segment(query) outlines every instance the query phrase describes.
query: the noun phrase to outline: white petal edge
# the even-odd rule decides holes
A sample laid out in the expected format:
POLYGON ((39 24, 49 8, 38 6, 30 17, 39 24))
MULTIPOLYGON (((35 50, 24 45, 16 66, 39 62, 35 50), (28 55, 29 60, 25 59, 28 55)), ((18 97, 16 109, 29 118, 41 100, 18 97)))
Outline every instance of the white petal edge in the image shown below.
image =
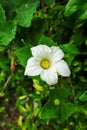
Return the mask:
POLYGON ((63 50, 58 47, 52 46, 51 49, 51 60, 55 62, 59 61, 60 60, 64 57, 64 52, 62 51, 63 50))
POLYGON ((69 77, 71 73, 67 63, 63 60, 61 60, 57 62, 55 68, 56 66, 56 69, 59 75, 66 77, 69 77))
POLYGON ((25 70, 24 75, 31 76, 36 76, 40 74, 42 70, 42 68, 40 66, 38 61, 33 57, 32 57, 29 59, 28 60, 25 70))
POLYGON ((57 72, 53 69, 55 68, 50 68, 52 69, 44 70, 42 71, 40 75, 41 79, 47 83, 49 85, 53 85, 57 83, 58 81, 58 77, 57 72))
POLYGON ((48 59, 51 52, 51 50, 48 46, 44 45, 37 45, 39 46, 32 47, 31 50, 33 56, 37 59, 46 58, 47 57, 48 59))

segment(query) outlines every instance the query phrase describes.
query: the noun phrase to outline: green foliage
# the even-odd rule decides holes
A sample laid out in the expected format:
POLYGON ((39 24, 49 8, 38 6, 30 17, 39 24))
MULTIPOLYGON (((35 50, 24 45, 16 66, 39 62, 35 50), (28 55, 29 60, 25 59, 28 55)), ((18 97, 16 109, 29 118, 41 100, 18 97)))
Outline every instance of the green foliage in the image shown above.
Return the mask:
POLYGON ((75 108, 73 104, 69 102, 65 102, 67 103, 63 103, 60 105, 58 113, 59 121, 63 121, 67 119, 75 112, 75 108))
POLYGON ((7 65, 6 64, 8 63, 8 59, 5 57, 4 56, 2 52, 0 54, 0 68, 6 71, 9 69, 7 65))
MULTIPOLYGON (((32 0, 34 1, 31 0, 26 1, 28 2, 25 1, 24 0, 22 5, 20 1, 20 5, 18 5, 19 7, 15 9, 16 13, 16 15, 14 19, 15 23, 24 27, 29 27, 31 25, 31 21, 33 17, 33 15, 36 11, 37 6, 38 8, 39 1, 37 0, 32 0)), ((17 1, 16 2, 17 4, 17 1)))
POLYGON ((52 6, 55 5, 55 0, 48 0, 50 1, 46 0, 45 1, 45 2, 48 6, 52 6))
MULTIPOLYGON (((59 109, 61 109, 62 105, 63 99, 67 98, 69 95, 70 94, 68 89, 62 88, 58 88, 60 89, 54 89, 50 91, 50 96, 49 94, 50 98, 49 96, 49 101, 46 103, 41 112, 41 117, 42 119, 46 119, 57 118, 57 115, 58 117, 59 118, 61 118, 59 114, 59 116, 56 114, 59 112, 60 114, 59 109), (54 102, 56 99, 59 100, 60 103, 59 104, 55 104, 54 102)), ((62 113, 64 111, 63 109, 62 113)))
POLYGON ((80 95, 79 100, 82 101, 87 101, 87 91, 84 92, 84 93, 80 95))
POLYGON ((14 37, 15 39, 16 28, 15 24, 14 24, 11 22, 9 20, 9 23, 6 19, 5 13, 2 7, 1 6, 0 4, 0 17, 1 15, 0 22, 0 45, 6 46, 7 45, 11 42, 14 37))
POLYGON ((73 14, 74 13, 76 13, 77 18, 79 18, 79 20, 83 20, 87 19, 87 7, 86 9, 87 5, 87 1, 86 0, 82 1, 78 0, 77 1, 73 0, 69 0, 66 6, 65 15, 65 16, 69 16, 73 14))
POLYGON ((60 47, 64 50, 63 51, 72 55, 79 54, 79 52, 75 45, 73 44, 64 44, 60 47))
POLYGON ((0 130, 87 130, 87 102, 86 104, 87 98, 87 46, 87 1, 85 0, 39 0, 0 0, 0 130), (48 86, 45 82, 41 80, 39 76, 34 77, 30 77, 24 76, 24 73, 27 62, 28 59, 32 56, 31 51, 31 47, 33 47, 40 44, 44 44, 50 47, 53 46, 58 46, 65 52, 64 59, 68 64, 71 70, 71 76, 67 78, 62 77, 58 75, 58 82, 56 85, 48 86))
POLYGON ((69 16, 77 11, 82 4, 84 2, 77 0, 78 1, 73 0, 69 0, 67 4, 66 5, 65 16, 69 16))
POLYGON ((31 46, 29 45, 27 46, 26 46, 16 50, 16 53, 15 51, 17 58, 18 56, 18 60, 19 64, 23 65, 25 68, 28 58, 31 57, 31 53, 30 50, 31 46))
POLYGON ((49 38, 45 36, 42 36, 40 39, 38 44, 44 44, 42 45, 46 44, 48 46, 56 46, 58 44, 56 43, 52 40, 49 38))

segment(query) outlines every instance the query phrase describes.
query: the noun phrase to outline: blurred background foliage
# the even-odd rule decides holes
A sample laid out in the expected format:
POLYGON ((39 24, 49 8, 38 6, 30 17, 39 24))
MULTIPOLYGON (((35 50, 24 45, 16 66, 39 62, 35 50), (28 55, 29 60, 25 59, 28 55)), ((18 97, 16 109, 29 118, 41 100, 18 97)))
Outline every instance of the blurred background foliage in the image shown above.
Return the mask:
POLYGON ((87 66, 87 0, 27 0, 0 0, 0 130, 87 130, 87 102, 86 104, 87 98, 87 66), (24 72, 27 60, 31 56, 30 47, 40 44, 45 44, 49 46, 60 46, 63 50, 65 54, 65 58, 70 68, 72 73, 70 78, 65 78, 59 77, 58 85, 53 86, 49 86, 40 80, 39 76, 37 77, 28 77, 24 76, 24 72))

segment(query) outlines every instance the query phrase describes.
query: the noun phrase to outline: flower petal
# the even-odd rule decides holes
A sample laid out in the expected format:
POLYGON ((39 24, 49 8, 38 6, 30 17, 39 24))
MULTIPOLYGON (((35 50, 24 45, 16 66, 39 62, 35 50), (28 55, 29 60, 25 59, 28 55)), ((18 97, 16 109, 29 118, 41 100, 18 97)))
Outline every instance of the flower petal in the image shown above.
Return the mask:
POLYGON ((38 61, 33 57, 32 57, 29 59, 28 60, 25 70, 24 75, 32 76, 36 76, 40 74, 42 70, 42 68, 40 66, 38 61))
POLYGON ((55 62, 61 60, 63 58, 64 54, 64 52, 58 47, 52 46, 51 49, 51 60, 55 62))
POLYGON ((31 48, 32 54, 36 59, 40 59, 44 57, 49 57, 51 50, 48 46, 44 45, 39 45, 35 47, 33 47, 31 48))
POLYGON ((65 77, 69 77, 71 73, 69 68, 67 64, 64 60, 60 60, 60 61, 56 63, 56 69, 59 75, 61 75, 65 77))
POLYGON ((57 83, 58 81, 58 76, 56 70, 53 68, 49 68, 51 69, 43 70, 40 75, 42 80, 46 82, 47 84, 52 85, 57 83))

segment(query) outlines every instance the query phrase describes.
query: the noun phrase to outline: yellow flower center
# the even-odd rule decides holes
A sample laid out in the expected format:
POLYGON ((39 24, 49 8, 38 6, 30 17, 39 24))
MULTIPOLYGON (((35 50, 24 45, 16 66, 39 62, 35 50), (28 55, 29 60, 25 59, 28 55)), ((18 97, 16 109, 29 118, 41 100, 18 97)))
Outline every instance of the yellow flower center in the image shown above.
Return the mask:
POLYGON ((43 59, 40 64, 43 69, 48 69, 50 66, 50 61, 47 59, 43 59))

